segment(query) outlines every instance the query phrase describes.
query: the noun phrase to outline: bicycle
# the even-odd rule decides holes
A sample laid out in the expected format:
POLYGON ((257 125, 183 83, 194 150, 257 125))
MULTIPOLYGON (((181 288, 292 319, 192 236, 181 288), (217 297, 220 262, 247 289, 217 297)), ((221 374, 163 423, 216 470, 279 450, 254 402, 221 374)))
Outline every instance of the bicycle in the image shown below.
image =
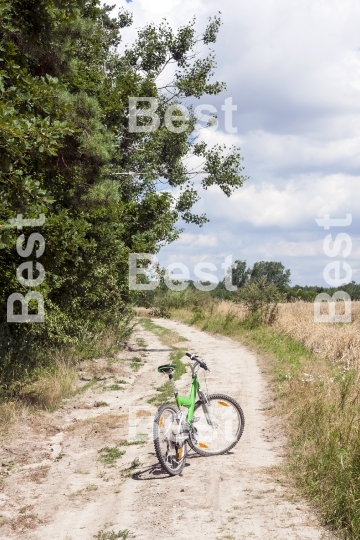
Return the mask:
POLYGON ((224 454, 234 447, 242 436, 245 424, 245 419, 242 409, 235 399, 223 394, 206 394, 201 390, 197 374, 200 368, 210 371, 207 365, 199 356, 185 353, 194 362, 191 367, 192 377, 192 383, 189 397, 179 396, 174 382, 173 373, 176 367, 171 364, 162 365, 158 367, 158 372, 168 374, 174 392, 177 408, 169 404, 162 405, 157 412, 154 419, 153 432, 155 451, 158 459, 164 470, 172 476, 180 474, 185 466, 187 451, 187 445, 198 454, 202 456, 210 456, 224 454), (187 408, 187 415, 181 408, 187 408), (195 401, 198 394, 199 399, 195 401))

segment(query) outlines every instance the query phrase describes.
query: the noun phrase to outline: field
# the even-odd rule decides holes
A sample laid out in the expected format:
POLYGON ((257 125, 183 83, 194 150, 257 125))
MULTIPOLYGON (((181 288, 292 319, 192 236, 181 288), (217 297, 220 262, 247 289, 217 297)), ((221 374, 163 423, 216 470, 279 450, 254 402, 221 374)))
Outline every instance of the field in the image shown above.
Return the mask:
MULTIPOLYGON (((311 351, 333 362, 338 363, 348 368, 360 369, 360 302, 352 302, 352 322, 348 324, 314 323, 314 308, 312 303, 300 301, 299 302, 280 304, 278 308, 278 313, 273 325, 274 328, 298 341, 311 351)), ((246 310, 242 305, 238 305, 228 302, 220 302, 213 307, 213 313, 217 313, 222 315, 233 314, 242 321, 246 316, 246 310)))

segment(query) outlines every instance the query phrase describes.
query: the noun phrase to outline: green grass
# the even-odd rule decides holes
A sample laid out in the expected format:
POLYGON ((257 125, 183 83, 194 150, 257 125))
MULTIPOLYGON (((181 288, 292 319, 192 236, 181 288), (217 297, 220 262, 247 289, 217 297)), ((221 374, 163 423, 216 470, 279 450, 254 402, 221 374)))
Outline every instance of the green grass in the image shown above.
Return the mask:
MULTIPOLYGON (((186 373, 186 365, 181 361, 186 351, 186 349, 174 347, 174 344, 184 341, 188 341, 187 339, 175 332, 155 324, 148 318, 141 318, 140 322, 145 329, 157 335, 162 343, 171 347, 171 351, 169 359, 169 363, 173 364, 176 368, 173 375, 176 382, 182 375, 186 373)), ((168 402, 175 403, 175 400, 171 384, 166 376, 166 382, 162 385, 156 388, 157 394, 148 400, 148 403, 158 406, 168 402)))
POLYGON ((174 313, 176 317, 180 317, 183 321, 196 326, 203 330, 228 336, 245 344, 256 348, 257 352, 264 354, 268 353, 274 356, 275 362, 272 362, 273 373, 279 382, 289 379, 296 375, 304 364, 304 360, 315 361, 315 356, 299 342, 292 338, 279 333, 270 327, 260 326, 249 328, 233 315, 222 315, 212 314, 202 310, 194 312, 184 312, 174 313))
POLYGON ((101 530, 95 535, 94 536, 95 539, 100 540, 114 540, 121 539, 125 540, 128 538, 130 538, 130 534, 129 530, 125 529, 117 532, 113 531, 105 531, 101 530))
MULTIPOLYGON (((148 403, 158 406, 168 402, 175 403, 175 400, 171 384, 166 375, 166 382, 160 387, 156 388, 157 394, 148 400, 148 403)), ((169 362, 175 366, 175 371, 173 375, 175 381, 179 379, 186 371, 186 366, 181 360, 185 353, 186 349, 174 349, 170 355, 169 362)), ((164 375, 160 374, 158 375, 164 377, 164 375)))
POLYGON ((91 380, 82 386, 76 389, 77 390, 73 393, 76 394, 80 394, 85 392, 90 388, 95 385, 98 381, 98 379, 97 377, 93 377, 91 380))
POLYGON ((137 456, 136 458, 133 459, 129 467, 125 468, 121 470, 121 476, 125 478, 134 477, 136 473, 134 470, 135 469, 140 467, 143 465, 142 464, 137 456))
POLYGON ((137 457, 133 459, 131 463, 131 468, 137 468, 142 466, 142 464, 139 459, 138 457, 137 457))
POLYGON ((147 345, 147 344, 143 338, 136 338, 136 343, 137 343, 139 347, 146 347, 147 345))
POLYGON ((104 390, 108 390, 115 391, 123 390, 125 388, 115 383, 107 387, 104 387, 104 390))
POLYGON ((98 490, 98 486, 94 484, 89 484, 86 488, 85 487, 86 491, 96 491, 98 490))
MULTIPOLYGON (((138 445, 142 445, 146 443, 147 441, 147 438, 146 439, 146 440, 142 440, 128 441, 124 440, 119 442, 117 445, 118 446, 125 446, 138 445)), ((146 436, 147 437, 147 434, 146 436)))
POLYGON ((98 452, 100 455, 98 459, 105 465, 110 466, 114 466, 117 460, 122 457, 125 453, 125 450, 119 450, 118 445, 117 446, 111 447, 105 447, 99 450, 98 452))
POLYGON ((133 370, 134 371, 138 371, 143 365, 141 358, 137 357, 133 357, 131 361, 130 365, 133 370))
POLYGON ((159 337, 163 344, 171 346, 176 343, 183 341, 189 341, 184 337, 175 332, 160 326, 153 323, 151 319, 147 318, 140 318, 140 322, 145 329, 145 330, 150 331, 159 337))
POLYGON ((119 385, 122 384, 127 384, 127 382, 123 380, 115 380, 113 384, 109 386, 104 386, 103 389, 106 390, 117 391, 125 389, 123 388, 125 387, 119 385))

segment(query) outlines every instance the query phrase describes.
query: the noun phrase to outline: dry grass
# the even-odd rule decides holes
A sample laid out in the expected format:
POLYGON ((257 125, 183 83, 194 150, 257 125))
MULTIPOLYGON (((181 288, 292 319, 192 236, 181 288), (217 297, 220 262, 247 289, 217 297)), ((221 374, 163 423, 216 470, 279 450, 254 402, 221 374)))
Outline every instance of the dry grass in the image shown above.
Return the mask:
POLYGON ((50 467, 48 466, 40 466, 31 470, 25 475, 25 479, 28 481, 33 482, 40 484, 41 483, 45 480, 48 475, 48 474, 50 467))
POLYGON ((60 362, 50 370, 44 370, 36 381, 27 385, 21 390, 20 395, 21 399, 30 405, 42 408, 46 410, 53 410, 58 406, 62 399, 71 396, 77 379, 77 372, 74 367, 60 362))
POLYGON ((121 375, 125 375, 127 371, 117 364, 112 363, 108 364, 107 360, 99 359, 95 361, 88 361, 82 362, 80 366, 80 370, 84 375, 89 374, 93 377, 99 378, 104 376, 121 375))
POLYGON ((11 527, 14 532, 23 532, 27 529, 33 530, 42 523, 42 521, 37 514, 25 512, 24 513, 20 513, 20 515, 8 521, 11 527))
MULTIPOLYGON (((292 303, 280 304, 273 328, 303 344, 309 350, 316 354, 333 362, 342 364, 344 367, 360 369, 360 302, 352 302, 352 322, 344 324, 336 323, 314 323, 314 304, 300 301, 292 303)), ((222 301, 211 306, 211 313, 215 315, 233 317, 244 320, 247 314, 246 308, 241 304, 235 304, 231 302, 222 301)), ((342 303, 338 302, 336 313, 341 313, 342 303)), ((326 309, 325 303, 321 312, 326 309)))
MULTIPOLYGON (((277 318, 274 325, 275 328, 299 341, 303 344, 310 350, 319 355, 333 362, 339 362, 348 368, 360 368, 360 302, 352 302, 352 322, 344 324, 334 323, 318 323, 314 322, 314 310, 313 303, 300 302, 284 304, 280 305, 277 318)), ((341 303, 339 303, 339 309, 341 309, 341 303)))
POLYGON ((17 401, 7 401, 0 404, 0 428, 2 432, 7 432, 9 428, 13 421, 17 419, 24 418, 28 415, 28 407, 21 402, 17 401))

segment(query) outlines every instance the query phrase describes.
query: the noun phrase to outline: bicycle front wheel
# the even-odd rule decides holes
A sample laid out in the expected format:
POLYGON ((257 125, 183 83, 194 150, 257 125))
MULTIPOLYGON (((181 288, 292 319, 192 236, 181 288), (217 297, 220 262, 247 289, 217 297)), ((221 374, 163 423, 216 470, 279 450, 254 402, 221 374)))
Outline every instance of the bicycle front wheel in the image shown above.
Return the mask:
POLYGON ((187 449, 187 445, 185 441, 182 445, 176 444, 176 434, 178 430, 178 426, 176 422, 176 418, 178 411, 173 407, 167 404, 160 407, 155 415, 154 422, 153 431, 155 451, 158 459, 164 470, 173 476, 180 474, 184 467, 186 459, 187 449))
POLYGON ((245 422, 243 411, 237 401, 230 397, 222 394, 212 394, 208 396, 208 404, 206 405, 199 401, 195 404, 193 427, 190 433, 189 444, 194 451, 203 456, 207 456, 223 454, 235 446, 240 439, 244 430, 245 422))

